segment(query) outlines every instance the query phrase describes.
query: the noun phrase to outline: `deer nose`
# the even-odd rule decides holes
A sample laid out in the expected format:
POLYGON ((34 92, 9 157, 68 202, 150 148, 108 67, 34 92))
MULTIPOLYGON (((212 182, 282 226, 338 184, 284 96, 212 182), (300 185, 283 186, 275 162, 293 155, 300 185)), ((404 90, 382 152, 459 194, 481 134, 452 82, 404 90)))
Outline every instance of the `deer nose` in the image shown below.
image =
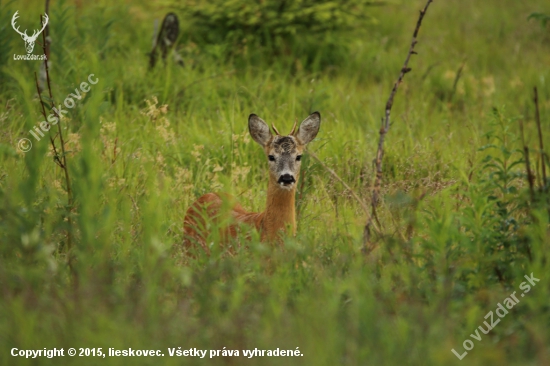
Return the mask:
POLYGON ((278 179, 279 183, 288 184, 295 183, 295 179, 292 175, 288 174, 284 174, 278 179))

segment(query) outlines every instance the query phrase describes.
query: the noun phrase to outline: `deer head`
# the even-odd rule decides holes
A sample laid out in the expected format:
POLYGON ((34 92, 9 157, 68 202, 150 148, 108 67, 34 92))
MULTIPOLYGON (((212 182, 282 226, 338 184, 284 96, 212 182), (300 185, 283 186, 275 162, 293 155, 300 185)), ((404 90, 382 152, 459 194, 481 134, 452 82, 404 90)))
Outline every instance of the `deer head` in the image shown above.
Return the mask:
POLYGON ((16 20, 19 16, 18 15, 18 10, 13 16, 11 23, 13 28, 16 32, 20 34, 25 43, 25 47, 29 55, 33 51, 36 39, 45 28, 48 23, 49 18, 47 14, 44 14, 44 19, 43 17, 42 23, 43 27, 39 30, 34 30, 33 34, 30 36, 27 35, 27 29, 23 32, 19 31, 19 27, 16 28, 16 20))
POLYGON ((288 190, 294 189, 299 175, 301 158, 306 145, 316 137, 320 127, 321 118, 319 112, 314 112, 303 121, 296 132, 296 122, 290 134, 282 137, 274 125, 272 127, 276 135, 272 134, 267 124, 255 114, 250 115, 249 120, 249 131, 253 139, 263 147, 268 159, 270 177, 270 181, 276 184, 279 189, 288 190))

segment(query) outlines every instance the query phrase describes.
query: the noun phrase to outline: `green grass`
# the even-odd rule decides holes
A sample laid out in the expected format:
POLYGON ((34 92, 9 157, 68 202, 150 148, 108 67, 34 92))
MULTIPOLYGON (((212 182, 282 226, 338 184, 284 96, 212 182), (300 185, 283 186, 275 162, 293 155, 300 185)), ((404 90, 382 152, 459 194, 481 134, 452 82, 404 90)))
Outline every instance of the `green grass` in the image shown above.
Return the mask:
POLYGON ((104 364, 405 365, 547 365, 550 358, 549 257, 550 232, 547 196, 529 197, 518 120, 523 120, 532 165, 539 160, 532 88, 538 87, 545 146, 549 151, 550 73, 550 30, 527 18, 533 12, 550 13, 547 1, 434 1, 422 25, 417 50, 395 100, 384 156, 383 202, 378 210, 384 236, 376 239, 377 248, 367 256, 361 252, 365 215, 346 189, 309 156, 304 158, 305 185, 299 205, 298 236, 285 239, 284 250, 259 243, 257 236, 231 256, 214 245, 213 256, 190 259, 182 255, 183 221, 187 207, 200 195, 215 190, 234 194, 248 210, 263 210, 267 184, 265 156, 247 134, 247 115, 255 113, 285 132, 315 109, 322 113, 319 137, 307 147, 338 173, 364 201, 369 203, 380 121, 388 95, 403 62, 422 1, 397 1, 371 10, 374 21, 350 33, 328 35, 345 43, 350 53, 334 55, 320 44, 311 59, 341 61, 327 68, 284 53, 273 59, 254 49, 230 58, 221 57, 223 45, 201 45, 190 42, 185 21, 178 47, 187 65, 161 64, 151 72, 147 68, 154 20, 171 9, 142 2, 99 3, 51 2, 51 75, 54 100, 58 104, 92 73, 100 80, 61 123, 67 146, 67 161, 74 201, 71 211, 67 207, 67 187, 63 171, 54 163, 47 137, 37 142, 27 132, 42 120, 34 79, 39 61, 13 61, 11 54, 24 54, 23 42, 8 24, 14 11, 19 9, 22 28, 29 28, 41 11, 34 2, 0 3, 0 50, 11 56, 0 63, 0 364, 104 364), (70 348, 162 349, 165 358, 79 357, 24 359, 10 356, 12 349, 70 348), (487 314, 514 291, 532 272, 540 281, 481 342, 470 338, 487 314), (241 356, 206 359, 168 357, 168 347, 240 350, 241 356), (297 349, 303 357, 242 357, 242 349, 297 349), (463 353, 463 340, 471 339, 476 347, 460 362, 450 349, 463 353), (20 138, 32 139, 32 151, 23 154, 16 147, 20 138), (66 250, 68 230, 73 238, 70 262, 66 250), (456 72, 465 64, 455 89, 456 72))

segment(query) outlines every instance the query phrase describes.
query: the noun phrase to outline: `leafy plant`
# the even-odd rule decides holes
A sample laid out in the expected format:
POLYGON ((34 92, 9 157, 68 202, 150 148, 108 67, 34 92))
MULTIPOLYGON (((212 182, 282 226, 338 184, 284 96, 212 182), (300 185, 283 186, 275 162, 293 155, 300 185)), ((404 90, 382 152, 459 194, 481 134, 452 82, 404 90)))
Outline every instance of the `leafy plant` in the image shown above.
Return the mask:
POLYGON ((197 26, 207 32, 206 36, 212 41, 228 40, 245 41, 268 41, 278 36, 288 40, 303 31, 315 34, 337 30, 348 29, 356 26, 358 21, 365 16, 365 1, 356 0, 341 2, 328 0, 315 1, 311 0, 269 1, 254 2, 239 0, 232 0, 228 1, 218 0, 208 2, 193 0, 189 0, 184 3, 184 7, 197 26))
POLYGON ((516 118, 505 118, 496 107, 493 111, 492 129, 484 136, 490 142, 479 149, 488 153, 482 161, 482 165, 479 171, 479 183, 470 186, 467 196, 473 205, 465 209, 462 222, 466 231, 473 241, 478 242, 482 249, 479 253, 479 269, 485 278, 494 278, 501 282, 507 282, 514 277, 514 267, 520 266, 532 257, 528 244, 520 233, 520 229, 529 223, 527 212, 527 203, 520 190, 521 180, 525 176, 519 168, 524 164, 522 151, 514 146, 518 144, 518 137, 513 131, 517 130, 516 118))
MULTIPOLYGON (((319 52, 328 50, 346 52, 344 41, 335 39, 334 32, 341 32, 355 28, 369 20, 367 8, 371 2, 363 0, 334 1, 330 0, 282 0, 251 1, 241 0, 216 0, 212 1, 186 0, 177 4, 190 23, 190 39, 201 44, 225 44, 224 53, 231 55, 247 53, 255 49, 260 49, 269 55, 292 54, 299 57, 305 55, 309 57, 304 66, 311 65, 319 52)), ((330 59, 331 52, 324 52, 328 59, 323 63, 328 64, 335 61, 330 59)))

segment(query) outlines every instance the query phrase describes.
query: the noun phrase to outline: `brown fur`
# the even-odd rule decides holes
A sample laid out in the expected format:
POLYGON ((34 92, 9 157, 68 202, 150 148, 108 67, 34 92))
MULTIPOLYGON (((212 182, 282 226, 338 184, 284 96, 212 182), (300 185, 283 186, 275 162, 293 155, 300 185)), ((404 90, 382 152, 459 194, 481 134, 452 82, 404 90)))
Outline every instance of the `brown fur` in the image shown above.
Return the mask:
POLYGON ((230 217, 233 223, 225 226, 219 231, 223 242, 227 242, 232 237, 236 237, 238 233, 238 223, 243 223, 255 228, 261 235, 261 240, 265 242, 275 242, 280 238, 280 234, 285 233, 288 226, 294 236, 296 231, 295 210, 295 188, 287 191, 279 189, 277 184, 270 181, 267 196, 266 210, 262 212, 247 212, 239 203, 230 203, 234 197, 212 193, 205 194, 192 204, 187 211, 184 224, 185 245, 188 249, 191 245, 198 244, 209 254, 210 250, 207 245, 206 241, 209 231, 207 219, 211 219, 213 224, 220 225, 220 214, 223 210, 224 200, 231 205, 224 218, 230 217))

